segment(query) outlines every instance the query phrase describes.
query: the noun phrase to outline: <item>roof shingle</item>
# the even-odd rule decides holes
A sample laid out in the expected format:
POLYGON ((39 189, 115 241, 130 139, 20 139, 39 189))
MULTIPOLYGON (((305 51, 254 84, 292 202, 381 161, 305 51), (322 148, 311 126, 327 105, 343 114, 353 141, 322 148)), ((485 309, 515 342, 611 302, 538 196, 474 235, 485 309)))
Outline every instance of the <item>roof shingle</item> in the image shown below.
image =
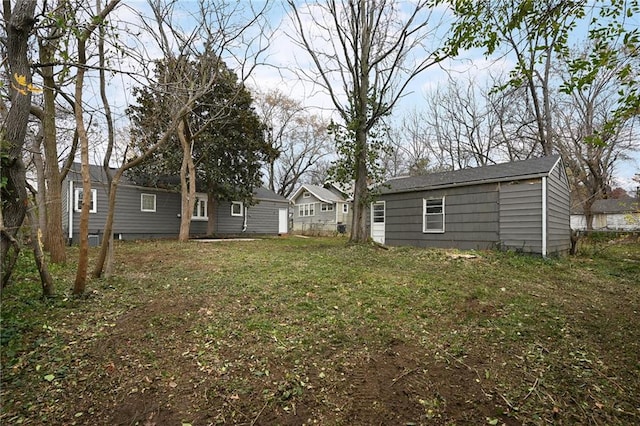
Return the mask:
POLYGON ((474 168, 428 174, 421 176, 415 176, 391 179, 384 184, 382 193, 407 192, 419 190, 440 188, 444 187, 479 184, 487 182, 496 182, 547 176, 560 159, 559 155, 545 157, 474 168))

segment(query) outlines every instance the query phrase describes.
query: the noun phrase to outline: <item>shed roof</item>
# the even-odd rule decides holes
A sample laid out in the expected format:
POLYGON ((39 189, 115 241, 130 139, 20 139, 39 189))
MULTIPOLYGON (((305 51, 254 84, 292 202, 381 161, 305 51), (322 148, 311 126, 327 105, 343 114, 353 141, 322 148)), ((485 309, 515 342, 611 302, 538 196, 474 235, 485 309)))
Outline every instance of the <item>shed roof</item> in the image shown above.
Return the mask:
MULTIPOLYGON (((640 212, 640 199, 636 198, 627 197, 619 199, 601 199, 594 202, 591 208, 591 214, 603 214, 608 213, 613 214, 636 213, 640 212)), ((579 205, 571 210, 571 214, 584 214, 583 206, 579 205)))
POLYGON ((254 189, 254 195, 256 199, 261 200, 266 200, 283 202, 288 203, 289 201, 284 197, 265 187, 258 187, 254 189))
POLYGON ((407 192, 456 186, 475 185, 484 183, 519 180, 548 176, 561 159, 558 155, 544 157, 481 167, 471 168, 445 172, 433 173, 421 176, 415 176, 391 179, 385 183, 381 193, 407 192))

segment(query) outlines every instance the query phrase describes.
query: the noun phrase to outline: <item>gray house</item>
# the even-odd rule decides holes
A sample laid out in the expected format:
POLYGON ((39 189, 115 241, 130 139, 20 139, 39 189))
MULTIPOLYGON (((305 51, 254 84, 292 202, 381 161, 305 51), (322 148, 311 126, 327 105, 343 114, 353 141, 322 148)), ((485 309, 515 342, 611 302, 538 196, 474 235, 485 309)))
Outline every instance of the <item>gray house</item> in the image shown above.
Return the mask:
MULTIPOLYGON (((181 204, 181 196, 180 191, 138 186, 124 178, 119 185, 116 197, 116 209, 113 228, 114 238, 123 240, 169 238, 177 238, 180 226, 181 204)), ((239 201, 218 201, 215 216, 215 235, 220 236, 245 235, 273 235, 286 234, 288 230, 288 200, 265 188, 257 188, 254 193, 255 204, 250 207, 239 201)), ((77 243, 79 239, 79 220, 83 194, 80 164, 74 163, 63 184, 63 227, 70 243, 77 243)), ((90 243, 96 245, 100 243, 108 208, 108 183, 102 167, 91 165, 90 170, 92 183, 89 228, 90 243)), ((198 193, 190 230, 192 237, 205 236, 207 229, 209 203, 206 195, 198 193)))
POLYGON ((377 202, 372 204, 370 222, 372 239, 388 245, 410 245, 424 247, 475 249, 501 248, 545 255, 568 252, 571 246, 569 216, 569 187, 563 162, 558 155, 483 167, 411 177, 392 179, 386 183, 377 202))
POLYGON ((352 200, 348 191, 335 184, 327 183, 324 187, 307 184, 301 185, 290 198, 293 208, 293 231, 305 233, 319 233, 350 232, 352 214, 351 210, 352 200))

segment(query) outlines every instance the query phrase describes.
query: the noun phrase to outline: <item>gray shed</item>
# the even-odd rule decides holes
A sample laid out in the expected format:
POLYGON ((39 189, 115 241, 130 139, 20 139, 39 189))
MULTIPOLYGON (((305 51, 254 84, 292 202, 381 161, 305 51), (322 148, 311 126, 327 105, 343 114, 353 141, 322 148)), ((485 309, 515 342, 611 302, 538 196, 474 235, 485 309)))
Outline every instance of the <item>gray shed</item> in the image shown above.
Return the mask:
MULTIPOLYGON (((150 187, 137 186, 124 178, 118 187, 113 232, 116 239, 128 240, 135 239, 175 238, 179 235, 181 206, 181 195, 179 191, 150 187)), ((215 222, 215 236, 255 235, 275 235, 288 233, 288 223, 289 203, 287 199, 265 188, 255 188, 254 193, 255 205, 247 206, 238 201, 220 201, 216 203, 215 222)), ((79 239, 79 223, 82 195, 82 182, 79 163, 74 163, 63 184, 62 196, 63 210, 63 227, 70 243, 77 243, 79 239)), ((102 167, 91 165, 90 169, 92 185, 92 198, 89 222, 89 240, 92 245, 100 243, 108 208, 108 188, 107 179, 102 167)), ((197 198, 190 230, 192 237, 204 236, 207 230, 208 210, 207 194, 199 193, 197 198)))
POLYGON ((559 155, 495 165, 419 176, 392 179, 385 183, 378 199, 371 207, 371 235, 374 240, 387 245, 471 249, 499 248, 546 255, 565 253, 570 249, 569 197, 569 187, 564 165, 559 155))

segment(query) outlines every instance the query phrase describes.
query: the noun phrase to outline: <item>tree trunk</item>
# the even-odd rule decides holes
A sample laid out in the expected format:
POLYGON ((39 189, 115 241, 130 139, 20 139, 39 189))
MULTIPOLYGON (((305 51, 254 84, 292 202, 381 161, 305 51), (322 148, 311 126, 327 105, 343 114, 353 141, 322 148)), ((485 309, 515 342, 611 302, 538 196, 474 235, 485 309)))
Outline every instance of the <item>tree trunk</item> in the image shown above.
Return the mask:
POLYGON ((105 262, 109 254, 111 241, 107 237, 113 235, 113 225, 115 213, 116 196, 119 182, 124 172, 127 168, 126 166, 121 166, 116 172, 111 180, 108 193, 108 209, 107 216, 105 220, 105 225, 103 229, 103 240, 101 243, 101 247, 97 257, 95 267, 91 274, 93 278, 98 278, 102 276, 104 269, 105 262))
POLYGON ((10 85, 11 105, 0 133, 0 175, 0 179, 4 182, 0 195, 2 202, 2 221, 0 221, 0 265, 3 270, 3 285, 5 276, 8 283, 16 262, 9 262, 7 256, 11 247, 14 247, 15 238, 27 212, 26 172, 22 159, 23 150, 31 104, 31 74, 27 55, 29 35, 35 23, 34 14, 36 2, 29 0, 17 0, 12 12, 10 1, 3 2, 6 36, 6 60, 8 61, 11 81, 10 85), (24 80, 24 84, 17 79, 24 80))
POLYGON ((45 167, 42 154, 43 132, 43 126, 41 122, 39 131, 36 137, 36 143, 34 144, 32 158, 36 173, 37 187, 37 191, 35 195, 35 201, 38 211, 37 217, 38 221, 38 226, 42 233, 46 236, 46 196, 45 167))
POLYGON ((88 253, 89 249, 88 238, 90 203, 92 199, 91 192, 91 183, 89 165, 89 156, 88 137, 83 120, 83 107, 82 102, 83 84, 85 69, 82 65, 86 63, 85 39, 82 37, 78 37, 78 55, 79 65, 76 77, 74 114, 81 150, 81 168, 83 196, 79 227, 79 255, 77 271, 73 291, 73 295, 82 295, 86 288, 88 264, 88 253))
POLYGON ((37 217, 34 212, 35 206, 32 205, 28 210, 28 217, 31 230, 31 236, 35 262, 38 269, 41 281, 43 294, 43 298, 48 298, 54 296, 54 284, 53 279, 49 272, 42 247, 42 232, 38 226, 37 217))
MULTIPOLYGON (((54 71, 52 66, 46 66, 41 69, 43 80, 43 92, 44 108, 42 120, 45 161, 45 177, 46 181, 45 204, 39 207, 45 209, 46 221, 46 226, 43 230, 44 234, 44 247, 50 254, 51 263, 64 263, 66 259, 66 253, 62 223, 62 180, 60 176, 58 161, 56 126, 55 119, 56 115, 55 94, 54 90, 55 86, 54 71)), ((54 62, 57 37, 52 37, 51 39, 40 44, 40 61, 45 64, 54 62)))
POLYGON ((368 22, 373 11, 373 4, 368 9, 366 0, 360 0, 360 38, 359 43, 362 50, 359 59, 359 85, 354 86, 354 109, 355 117, 352 117, 353 122, 348 124, 356 124, 355 138, 354 167, 355 180, 352 227, 351 231, 350 242, 355 243, 365 243, 369 237, 366 231, 366 210, 369 199, 367 180, 368 180, 368 123, 370 76, 371 68, 369 62, 369 57, 371 46, 371 27, 368 22))
POLYGON ((195 168, 191 152, 191 144, 192 142, 186 122, 186 118, 180 121, 177 130, 183 152, 183 159, 180 174, 181 182, 182 204, 182 211, 179 237, 179 241, 184 242, 189 241, 190 231, 190 225, 195 204, 196 183, 195 168))
POLYGON ((367 182, 367 154, 366 129, 359 129, 356 134, 356 153, 354 195, 352 225, 350 240, 351 243, 363 243, 367 241, 369 237, 366 231, 366 220, 367 202, 369 198, 367 182))
POLYGON ((593 229, 593 215, 592 211, 593 201, 589 199, 589 200, 585 201, 583 205, 583 211, 585 218, 586 227, 587 231, 592 231, 593 229))
POLYGON ((216 233, 217 227, 217 219, 218 201, 215 194, 213 191, 208 193, 207 204, 207 212, 208 216, 207 229, 207 236, 212 236, 216 233))
MULTIPOLYGON (((81 152, 81 171, 83 183, 83 200, 80 218, 79 233, 80 240, 78 266, 73 292, 74 295, 81 295, 84 291, 86 286, 88 265, 88 233, 89 211, 91 195, 91 186, 89 165, 88 138, 83 119, 82 95, 86 61, 86 42, 91 34, 95 29, 116 6, 121 0, 111 0, 86 27, 83 33, 77 37, 78 63, 78 70, 76 78, 74 115, 76 123, 76 130, 80 144, 81 152)), ((104 258, 100 267, 100 273, 104 262, 104 258)), ((113 196, 115 200, 115 190, 113 196)))

